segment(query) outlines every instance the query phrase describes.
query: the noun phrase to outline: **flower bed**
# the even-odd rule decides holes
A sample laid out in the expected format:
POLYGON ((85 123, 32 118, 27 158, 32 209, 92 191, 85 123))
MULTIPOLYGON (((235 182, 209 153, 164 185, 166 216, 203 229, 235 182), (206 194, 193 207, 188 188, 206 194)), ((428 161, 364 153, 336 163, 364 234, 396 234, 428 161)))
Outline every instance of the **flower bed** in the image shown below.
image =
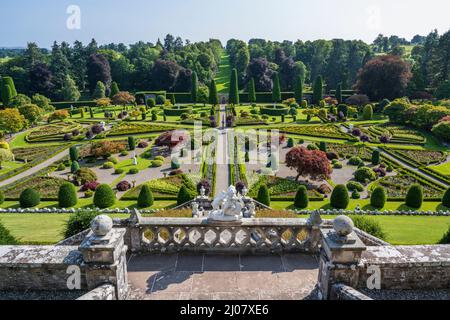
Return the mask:
POLYGON ((403 144, 417 144, 421 145, 426 143, 426 138, 419 132, 413 129, 408 128, 403 126, 398 126, 390 124, 384 124, 380 125, 372 126, 361 128, 362 131, 370 136, 373 140, 378 142, 381 137, 386 135, 391 136, 390 143, 403 144))
POLYGON ((271 129, 277 129, 285 133, 301 135, 305 136, 320 137, 335 139, 344 140, 354 140, 357 139, 343 132, 336 126, 331 124, 325 125, 312 125, 296 126, 274 127, 271 129))
POLYGON ((446 154, 442 152, 438 151, 420 150, 416 150, 390 149, 397 157, 401 158, 405 158, 411 162, 415 163, 416 166, 425 165, 437 164, 442 162, 446 160, 446 154))
POLYGON ((46 146, 44 147, 39 147, 21 148, 17 148, 12 150, 16 160, 19 161, 27 161, 29 162, 34 161, 40 158, 46 157, 56 152, 61 149, 61 146, 46 146))
POLYGON ((30 132, 26 137, 26 141, 31 142, 41 142, 56 141, 60 141, 64 139, 64 134, 69 134, 75 130, 81 131, 83 129, 81 125, 71 122, 61 122, 42 126, 30 132))
POLYGON ((366 161, 370 161, 372 156, 372 153, 370 149, 362 145, 339 144, 337 143, 328 143, 327 146, 327 151, 329 152, 333 152, 339 155, 340 158, 345 158, 358 157, 363 160, 366 161))
POLYGON ((20 195, 22 191, 28 188, 32 188, 40 193, 42 201, 43 199, 51 200, 56 200, 58 196, 59 187, 68 181, 59 178, 43 176, 37 176, 24 181, 4 191, 5 197, 7 199, 11 199, 15 200, 19 199, 20 195))
MULTIPOLYGON (((268 186, 270 196, 274 198, 280 197, 283 198, 293 198, 301 185, 305 185, 302 183, 287 179, 277 177, 273 176, 261 176, 250 188, 249 192, 249 196, 256 199, 260 187, 264 184, 268 186)), ((323 199, 323 196, 319 194, 316 190, 308 190, 308 196, 313 199, 323 199)))
POLYGON ((107 133, 108 136, 116 136, 127 135, 138 134, 158 132, 162 132, 172 130, 175 128, 168 126, 155 124, 141 123, 137 123, 121 122, 109 131, 107 133))
POLYGON ((406 173, 402 173, 398 175, 386 177, 378 181, 377 185, 384 187, 386 190, 388 198, 405 198, 409 188, 413 184, 419 184, 423 187, 424 193, 424 198, 430 198, 434 199, 442 197, 444 190, 434 185, 425 182, 412 174, 406 173))

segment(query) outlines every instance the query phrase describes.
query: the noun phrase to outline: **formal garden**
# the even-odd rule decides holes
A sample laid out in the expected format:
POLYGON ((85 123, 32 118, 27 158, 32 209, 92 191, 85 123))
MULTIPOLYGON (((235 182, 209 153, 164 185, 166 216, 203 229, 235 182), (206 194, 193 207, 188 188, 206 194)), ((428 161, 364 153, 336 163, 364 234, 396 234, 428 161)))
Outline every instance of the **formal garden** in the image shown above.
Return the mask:
POLYGON ((151 48, 160 58, 152 62, 151 79, 139 78, 141 74, 123 74, 115 80, 112 76, 119 74, 103 49, 86 57, 88 82, 82 88, 76 70, 70 71, 50 88, 24 87, 22 79, 11 76, 9 65, 1 65, 2 106, 0 112, 0 220, 19 241, 26 243, 53 243, 62 239, 70 213, 30 213, 29 209, 142 209, 150 216, 186 216, 185 211, 173 210, 198 196, 202 187, 210 197, 218 195, 230 184, 273 211, 259 211, 258 216, 289 217, 304 217, 307 210, 351 210, 360 215, 368 214, 374 224, 385 231, 385 239, 395 244, 429 244, 438 242, 450 225, 450 110, 448 81, 441 84, 435 90, 411 88, 404 84, 414 80, 407 64, 399 57, 384 55, 370 58, 352 73, 356 86, 345 85, 328 74, 311 74, 311 67, 294 60, 279 49, 276 53, 279 69, 271 67, 277 62, 253 56, 244 68, 238 64, 242 43, 230 41, 226 48, 212 41, 183 49, 196 56, 203 50, 209 65, 189 68, 187 62, 167 61, 157 46, 151 48), (379 84, 382 88, 371 88, 367 79, 378 76, 393 65, 397 66, 398 74, 391 74, 394 85, 379 84), (217 160, 224 152, 229 160, 225 170, 217 160))

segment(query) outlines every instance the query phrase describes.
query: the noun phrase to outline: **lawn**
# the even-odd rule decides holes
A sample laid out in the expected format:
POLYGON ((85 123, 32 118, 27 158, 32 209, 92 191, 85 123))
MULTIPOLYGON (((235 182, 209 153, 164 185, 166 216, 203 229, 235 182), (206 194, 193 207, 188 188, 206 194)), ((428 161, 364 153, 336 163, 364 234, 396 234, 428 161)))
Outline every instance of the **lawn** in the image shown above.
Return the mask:
POLYGON ((429 167, 431 169, 441 174, 445 175, 450 176, 450 162, 448 162, 437 166, 433 166, 429 167))
POLYGON ((219 67, 219 71, 217 74, 215 79, 218 93, 228 93, 229 89, 229 84, 231 72, 230 62, 229 61, 229 56, 224 52, 221 57, 221 61, 219 67))
POLYGON ((0 170, 0 175, 6 174, 7 173, 11 171, 19 168, 23 166, 25 164, 22 162, 9 161, 5 162, 2 162, 2 167, 0 170))

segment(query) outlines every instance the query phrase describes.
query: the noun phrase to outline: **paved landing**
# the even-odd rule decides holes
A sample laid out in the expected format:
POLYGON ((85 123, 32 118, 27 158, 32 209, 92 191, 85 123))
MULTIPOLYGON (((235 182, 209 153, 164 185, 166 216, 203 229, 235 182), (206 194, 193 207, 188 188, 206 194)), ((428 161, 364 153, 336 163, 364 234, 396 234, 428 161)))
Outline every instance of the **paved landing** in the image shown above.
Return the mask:
POLYGON ((293 254, 288 255, 254 256, 232 255, 198 255, 177 254, 173 255, 152 255, 132 256, 129 261, 128 268, 128 276, 131 289, 130 300, 290 300, 317 299, 315 288, 318 276, 318 262, 316 257, 307 255, 293 254))

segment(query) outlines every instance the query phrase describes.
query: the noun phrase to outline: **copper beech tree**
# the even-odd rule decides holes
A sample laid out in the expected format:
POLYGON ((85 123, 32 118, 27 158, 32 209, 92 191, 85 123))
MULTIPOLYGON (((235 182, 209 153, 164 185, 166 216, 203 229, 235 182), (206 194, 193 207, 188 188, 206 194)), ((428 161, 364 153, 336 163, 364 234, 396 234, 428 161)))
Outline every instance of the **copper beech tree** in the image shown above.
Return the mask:
POLYGON ((324 178, 329 179, 332 172, 332 168, 330 162, 327 157, 325 152, 317 150, 309 150, 304 147, 295 147, 289 151, 286 156, 286 167, 296 170, 298 174, 296 178, 297 182, 300 176, 308 176, 315 180, 319 178, 324 178))

